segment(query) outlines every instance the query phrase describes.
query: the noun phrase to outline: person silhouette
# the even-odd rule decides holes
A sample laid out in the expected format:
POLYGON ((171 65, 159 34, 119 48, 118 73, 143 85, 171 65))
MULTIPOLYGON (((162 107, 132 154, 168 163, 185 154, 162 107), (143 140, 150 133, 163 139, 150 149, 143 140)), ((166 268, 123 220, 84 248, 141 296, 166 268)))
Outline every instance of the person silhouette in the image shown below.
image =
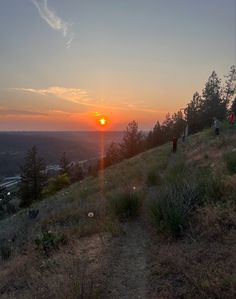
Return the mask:
POLYGON ((213 121, 213 127, 215 131, 215 133, 218 137, 220 130, 220 122, 215 116, 213 119, 214 123, 213 121))
POLYGON ((233 127, 235 120, 235 114, 232 110, 229 116, 229 121, 230 125, 232 125, 233 127))

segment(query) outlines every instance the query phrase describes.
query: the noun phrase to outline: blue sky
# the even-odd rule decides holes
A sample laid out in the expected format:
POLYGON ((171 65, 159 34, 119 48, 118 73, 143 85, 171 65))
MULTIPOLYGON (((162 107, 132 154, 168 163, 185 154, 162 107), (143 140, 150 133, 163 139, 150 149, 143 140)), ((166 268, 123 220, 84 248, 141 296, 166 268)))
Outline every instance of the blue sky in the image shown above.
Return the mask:
POLYGON ((236 0, 230 0, 82 0, 0 0, 0 66, 0 130, 80 130, 93 129, 94 119, 99 115, 105 115, 110 119, 111 129, 122 129, 131 119, 136 119, 142 128, 151 128, 158 119, 162 120, 168 111, 173 112, 186 105, 196 90, 201 91, 210 73, 215 69, 221 78, 228 72, 231 65, 236 63, 236 0))

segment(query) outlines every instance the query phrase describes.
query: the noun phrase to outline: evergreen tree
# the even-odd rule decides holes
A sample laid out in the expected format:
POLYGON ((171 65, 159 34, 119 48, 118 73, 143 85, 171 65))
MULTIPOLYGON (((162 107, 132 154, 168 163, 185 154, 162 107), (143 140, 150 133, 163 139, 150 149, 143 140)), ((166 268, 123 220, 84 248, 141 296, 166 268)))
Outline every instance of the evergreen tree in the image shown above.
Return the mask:
POLYGON ((62 174, 66 174, 69 175, 71 166, 70 166, 71 164, 68 159, 66 155, 66 152, 63 152, 62 156, 60 160, 59 165, 61 169, 60 173, 62 174))
POLYGON ((122 158, 129 158, 139 153, 140 152, 143 145, 142 142, 142 134, 138 129, 138 123, 135 121, 133 121, 128 124, 124 133, 123 139, 121 144, 120 145, 122 158))
POLYGON ((227 103, 228 104, 236 92, 236 66, 232 65, 229 72, 225 77, 227 78, 222 93, 227 103))
POLYGON ((185 113, 186 120, 189 126, 189 130, 191 134, 195 133, 198 131, 203 129, 203 125, 201 119, 201 106, 202 100, 200 94, 197 92, 195 92, 191 101, 187 106, 185 109, 184 113, 185 113))
POLYGON ((201 115, 201 120, 204 127, 206 127, 210 125, 212 121, 213 117, 215 117, 219 119, 219 120, 223 120, 225 118, 227 110, 227 99, 223 97, 221 90, 221 82, 217 75, 215 71, 213 71, 207 82, 203 91, 202 99, 200 107, 201 115))
POLYGON ((42 158, 38 157, 37 149, 34 145, 28 152, 26 156, 24 165, 21 168, 21 181, 19 187, 19 196, 21 200, 20 205, 22 207, 27 207, 33 202, 41 199, 42 195, 42 190, 46 180, 45 170, 45 166, 42 158))
POLYGON ((7 191, 5 187, 1 187, 0 185, 0 215, 1 217, 1 212, 5 211, 4 210, 4 206, 6 202, 7 198, 7 191))
POLYGON ((147 144, 147 148, 152 148, 162 144, 165 142, 165 136, 163 134, 162 128, 158 120, 157 122, 152 130, 148 133, 146 142, 147 144))
POLYGON ((121 156, 120 149, 119 145, 113 142, 109 145, 109 146, 106 152, 105 163, 105 167, 111 165, 115 164, 121 161, 121 156))
POLYGON ((169 112, 166 116, 166 118, 162 124, 162 129, 163 135, 165 139, 165 142, 172 139, 173 137, 173 131, 174 123, 172 118, 171 117, 170 113, 169 112))
POLYGON ((173 124, 173 136, 178 137, 180 137, 184 132, 185 127, 186 125, 186 121, 183 116, 183 113, 181 111, 177 111, 179 112, 173 114, 172 116, 173 124))
POLYGON ((70 169, 70 174, 69 176, 70 180, 72 183, 75 182, 79 181, 83 179, 85 175, 83 170, 81 166, 78 164, 73 165, 70 169))

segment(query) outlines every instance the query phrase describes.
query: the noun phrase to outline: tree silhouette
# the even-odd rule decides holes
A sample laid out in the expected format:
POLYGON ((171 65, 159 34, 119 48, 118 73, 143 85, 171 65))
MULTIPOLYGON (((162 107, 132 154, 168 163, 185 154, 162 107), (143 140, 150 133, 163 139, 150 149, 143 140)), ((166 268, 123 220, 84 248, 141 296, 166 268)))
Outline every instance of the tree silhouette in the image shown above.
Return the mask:
POLYGON ((45 166, 42 158, 38 157, 38 154, 36 146, 33 146, 28 152, 26 156, 24 165, 21 168, 21 181, 19 187, 19 196, 21 200, 20 205, 22 207, 27 207, 33 202, 41 199, 42 195, 42 190, 46 180, 45 170, 45 166))
POLYGON ((187 106, 184 111, 186 118, 186 120, 189 126, 190 133, 194 133, 202 129, 203 129, 203 125, 201 121, 201 107, 202 99, 199 93, 197 92, 195 92, 191 101, 187 106))
POLYGON ((107 166, 115 164, 121 161, 121 159, 120 146, 117 144, 113 142, 109 145, 109 146, 106 152, 105 162, 105 166, 107 166))
POLYGON ((223 97, 221 90, 221 82, 217 75, 215 71, 214 70, 208 79, 208 80, 203 91, 201 103, 200 107, 202 124, 206 127, 210 125, 212 121, 213 117, 215 117, 219 119, 219 120, 223 120, 225 118, 227 111, 227 99, 223 97))
POLYGON ((65 174, 69 175, 70 169, 70 164, 71 164, 66 155, 66 152, 63 152, 62 156, 60 160, 59 165, 61 168, 60 174, 61 172, 61 174, 65 174))
POLYGON ((138 123, 135 121, 133 121, 128 124, 124 133, 123 139, 121 144, 120 145, 121 150, 121 154, 123 158, 129 158, 137 154, 141 151, 142 143, 142 134, 138 129, 138 123))

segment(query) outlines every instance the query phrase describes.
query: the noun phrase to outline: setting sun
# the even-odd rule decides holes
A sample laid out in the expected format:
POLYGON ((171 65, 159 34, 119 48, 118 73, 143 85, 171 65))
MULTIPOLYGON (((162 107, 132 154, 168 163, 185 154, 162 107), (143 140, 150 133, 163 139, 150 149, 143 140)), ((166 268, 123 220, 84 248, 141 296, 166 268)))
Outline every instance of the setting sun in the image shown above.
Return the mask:
POLYGON ((99 123, 101 126, 105 126, 107 123, 107 119, 103 117, 99 119, 99 123))

